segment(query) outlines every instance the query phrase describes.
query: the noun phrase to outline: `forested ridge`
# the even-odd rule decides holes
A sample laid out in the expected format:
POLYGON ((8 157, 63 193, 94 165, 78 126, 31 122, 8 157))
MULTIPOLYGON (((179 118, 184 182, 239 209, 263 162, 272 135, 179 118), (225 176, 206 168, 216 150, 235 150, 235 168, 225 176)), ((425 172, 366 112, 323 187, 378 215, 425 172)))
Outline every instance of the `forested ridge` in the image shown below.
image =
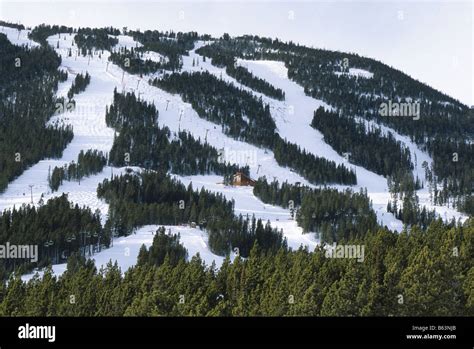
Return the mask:
MULTIPOLYGON (((224 61, 228 61, 232 57, 247 59, 262 59, 282 61, 288 69, 288 77, 304 87, 306 94, 326 102, 347 116, 358 116, 384 124, 409 137, 430 154, 434 161, 434 169, 438 183, 446 181, 445 193, 456 201, 460 202, 460 208, 469 209, 469 201, 474 185, 474 115, 469 107, 433 88, 410 77, 402 72, 375 60, 348 53, 306 47, 292 42, 284 42, 280 40, 249 35, 233 38, 225 35, 219 39, 199 49, 200 53, 208 57, 225 57, 224 61), (389 101, 397 103, 420 103, 420 117, 381 115, 380 105, 389 101), (347 74, 351 68, 361 69, 373 73, 370 78, 359 77, 347 74), (459 161, 453 161, 454 153, 458 155, 459 161)), ((372 168, 380 165, 371 164, 372 168)))
MULTIPOLYGON (((238 170, 250 177, 250 168, 222 161, 220 150, 183 129, 173 133, 167 126, 159 126, 159 113, 155 105, 130 92, 113 92, 113 103, 105 107, 105 124, 116 131, 109 154, 92 149, 79 152, 78 160, 49 170, 48 183, 54 193, 65 180, 78 181, 112 166, 111 174, 97 186, 97 197, 108 205, 107 214, 71 203, 65 193, 45 202, 43 194, 35 205, 23 205, 0 212, 0 244, 38 245, 38 262, 12 258, 0 258, 0 316, 474 316, 474 220, 442 222, 435 212, 420 206, 417 190, 426 185, 432 204, 448 206, 472 216, 474 212, 474 114, 464 104, 380 62, 353 54, 304 47, 295 43, 253 36, 213 38, 195 33, 145 31, 111 28, 81 28, 41 25, 31 30, 29 38, 41 44, 36 48, 12 45, 3 33, 0 38, 0 193, 27 168, 44 158, 59 158, 73 136, 73 128, 47 123, 55 113, 62 111, 67 99, 55 97, 59 82, 67 81, 67 72, 58 69, 62 60, 47 43, 47 37, 60 33, 75 34, 74 44, 84 56, 100 55, 100 50, 111 50, 110 61, 133 75, 157 73, 149 84, 179 96, 202 118, 214 123, 225 135, 270 151, 279 165, 299 174, 318 188, 258 178, 252 194, 264 203, 284 207, 305 234, 315 234, 320 243, 315 250, 289 248, 281 227, 293 222, 277 222, 273 225, 251 214, 236 214, 231 196, 181 182, 176 175, 220 175, 226 193, 232 177, 238 170), (317 156, 280 136, 265 99, 207 72, 182 73, 183 59, 199 40, 213 40, 196 51, 243 85, 277 100, 285 99, 285 93, 236 63, 238 59, 270 59, 284 62, 290 78, 302 86, 306 94, 330 104, 334 111, 316 110, 310 126, 322 132, 325 142, 351 162, 386 177, 391 198, 385 209, 405 224, 401 232, 392 231, 380 224, 366 189, 356 190, 327 188, 326 184, 357 185, 356 173, 348 167, 317 156), (136 265, 125 271, 112 264, 98 271, 90 257, 111 244, 113 237, 133 235, 143 225, 158 225, 152 244, 139 250, 136 265), (204 264, 199 255, 190 256, 178 234, 172 234, 164 225, 201 230, 208 250, 226 259, 220 268, 204 264), (381 124, 411 138, 434 159, 433 167, 424 162, 425 178, 414 178, 411 152, 390 133, 382 132, 381 124), (379 115, 379 105, 388 102, 420 102, 420 119, 379 115), (334 257, 327 253, 337 246, 363 248, 363 258, 334 257), (119 34, 130 35, 144 46, 115 49, 119 34), (19 275, 46 267, 44 275, 23 283, 19 275), (67 262, 68 268, 60 277, 53 276, 49 265, 67 262), (160 62, 144 59, 147 50, 162 54, 160 62), (351 67, 373 73, 370 77, 351 75, 351 67)), ((91 78, 88 72, 77 74, 67 96, 70 102, 89 85, 91 78)), ((0 25, 22 30, 24 26, 0 21, 0 25)), ((251 188, 231 188, 233 192, 251 193, 251 188)))

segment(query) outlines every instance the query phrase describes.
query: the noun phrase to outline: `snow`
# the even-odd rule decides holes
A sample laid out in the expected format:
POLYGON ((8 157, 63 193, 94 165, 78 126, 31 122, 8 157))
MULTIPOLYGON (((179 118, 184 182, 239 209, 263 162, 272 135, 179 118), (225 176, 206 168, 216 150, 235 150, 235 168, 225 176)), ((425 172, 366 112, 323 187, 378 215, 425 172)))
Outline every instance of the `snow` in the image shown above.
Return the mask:
POLYGON ((381 125, 371 120, 368 120, 357 117, 357 121, 365 124, 367 128, 375 127, 381 130, 384 135, 391 133, 396 140, 399 141, 410 150, 412 162, 414 166, 413 173, 413 177, 419 179, 421 183, 423 183, 424 188, 417 190, 417 194, 419 199, 419 203, 420 207, 425 206, 427 210, 435 210, 442 219, 447 220, 454 218, 463 222, 468 218, 468 216, 446 205, 436 205, 432 204, 430 199, 428 183, 425 182, 425 171, 423 167, 423 163, 426 162, 429 168, 433 164, 433 160, 429 154, 423 150, 407 136, 400 134, 393 129, 385 125, 381 125))
MULTIPOLYGON (((54 124, 72 125, 74 133, 74 138, 64 151, 61 159, 44 159, 29 168, 20 176, 9 184, 5 192, 0 195, 0 210, 31 203, 29 184, 33 185, 32 190, 34 202, 38 202, 42 194, 46 201, 51 195, 47 179, 49 170, 57 166, 62 166, 72 161, 76 161, 81 150, 95 149, 106 152, 110 151, 113 143, 114 131, 106 126, 105 119, 105 105, 112 103, 112 94, 114 87, 119 86, 116 82, 110 79, 104 69, 104 64, 101 60, 93 59, 88 63, 88 58, 80 56, 68 57, 67 53, 73 38, 72 34, 65 39, 59 40, 59 51, 63 59, 62 67, 68 70, 68 80, 58 85, 58 96, 65 96, 71 85, 74 78, 77 73, 88 71, 91 76, 91 81, 85 92, 74 96, 76 107, 74 111, 57 114, 50 119, 49 123, 54 124)), ((47 40, 54 48, 60 37, 54 35, 47 40)), ((79 201, 77 203, 81 205, 88 203, 79 201)), ((58 191, 55 195, 62 193, 58 191)))
MULTIPOLYGON (((323 102, 312 98, 305 95, 302 87, 287 78, 287 74, 282 73, 286 70, 283 62, 269 61, 250 61, 240 60, 239 64, 246 66, 253 74, 266 80, 276 87, 282 88, 285 92, 286 100, 282 102, 272 100, 272 113, 280 113, 280 118, 276 118, 277 125, 280 135, 297 144, 316 155, 321 156, 356 170, 358 185, 353 189, 366 188, 371 199, 379 221, 391 229, 400 231, 403 227, 401 222, 390 213, 386 211, 386 206, 390 198, 386 179, 362 167, 351 164, 338 154, 325 142, 321 133, 310 126, 314 111, 321 105, 326 108, 333 109, 323 102), (289 112, 287 116, 282 113, 285 109, 289 112), (279 107, 274 107, 279 104, 279 107)), ((433 161, 427 153, 423 151, 406 136, 402 136, 389 127, 381 125, 381 129, 385 132, 392 132, 395 138, 409 147, 415 167, 414 172, 415 178, 424 179, 424 170, 421 166, 424 160, 430 165, 433 161)), ((443 219, 448 220, 452 218, 464 220, 468 217, 450 207, 430 204, 428 188, 426 187, 417 192, 420 200, 420 204, 428 209, 434 209, 443 219)), ((365 121, 372 126, 373 122, 365 121)))
POLYGON ((192 182, 193 188, 198 189, 203 187, 211 191, 222 194, 229 200, 235 200, 235 206, 234 210, 236 215, 242 214, 245 218, 247 214, 250 218, 254 214, 256 219, 262 219, 264 223, 269 220, 273 228, 283 229, 283 235, 288 241, 288 247, 294 249, 298 249, 301 245, 306 246, 312 251, 319 242, 312 233, 304 234, 302 228, 296 225, 296 221, 291 219, 289 209, 264 203, 254 196, 252 187, 226 186, 222 184, 222 177, 218 176, 196 176, 182 177, 176 176, 186 185, 192 182))
POLYGON ((132 48, 140 47, 144 46, 142 44, 134 40, 132 36, 126 35, 122 35, 114 36, 110 35, 108 36, 113 37, 118 39, 118 44, 113 48, 116 49, 125 48, 129 50, 132 48))
POLYGON ((8 27, 0 26, 0 33, 2 33, 6 35, 9 40, 12 44, 20 46, 25 45, 28 47, 36 47, 40 45, 34 41, 29 39, 28 35, 30 32, 30 30, 22 30, 18 31, 17 29, 8 27))
MULTIPOLYGON (((91 76, 91 82, 84 92, 75 96, 76 108, 73 112, 67 112, 53 116, 49 123, 60 123, 74 126, 74 137, 72 142, 68 145, 60 159, 45 159, 31 167, 9 185, 6 191, 0 195, 0 206, 1 210, 30 202, 28 185, 33 183, 33 196, 36 204, 42 194, 45 201, 66 192, 71 201, 80 205, 100 210, 104 223, 108 210, 108 205, 97 197, 96 191, 97 185, 110 176, 112 170, 114 174, 123 173, 124 169, 106 167, 101 173, 85 178, 79 182, 64 182, 56 193, 51 193, 47 181, 48 167, 62 166, 76 159, 81 150, 96 149, 108 152, 112 146, 114 131, 105 125, 105 106, 110 105, 113 99, 113 88, 123 91, 135 90, 143 99, 154 102, 160 112, 159 123, 167 126, 176 133, 179 129, 187 129, 197 138, 205 139, 207 129, 207 141, 218 149, 223 148, 238 155, 234 157, 241 166, 247 164, 248 157, 238 154, 251 154, 254 160, 251 164, 251 173, 255 176, 266 175, 270 179, 274 177, 280 181, 299 182, 309 185, 306 180, 288 169, 279 167, 271 152, 225 136, 219 127, 199 117, 189 104, 183 102, 179 96, 175 96, 151 86, 138 77, 125 73, 117 66, 111 63, 107 64, 108 52, 104 51, 100 58, 96 53, 91 59, 77 55, 76 47, 71 46, 75 35, 62 34, 49 37, 48 41, 63 57, 62 68, 69 72, 68 80, 59 85, 57 96, 65 96, 76 74, 88 72, 91 76), (68 57, 68 52, 71 47, 73 55, 68 57), (59 41, 59 48, 55 47, 59 41)), ((236 199, 236 214, 255 213, 257 218, 271 221, 273 226, 283 228, 290 246, 296 248, 303 244, 312 249, 318 242, 309 234, 304 234, 294 221, 288 222, 289 212, 284 209, 263 204, 253 195, 249 188, 226 188, 215 183, 223 181, 221 176, 183 177, 183 183, 201 184, 210 190, 223 192, 227 197, 236 199)), ((136 256, 141 243, 150 245, 152 241, 151 233, 143 226, 132 236, 114 239, 114 247, 103 251, 93 257, 98 266, 105 265, 110 259, 116 260, 124 271, 136 262, 136 256), (125 256, 123 252, 128 247, 131 256, 125 256)), ((210 252, 204 232, 180 227, 169 227, 174 231, 180 228, 182 244, 188 249, 191 258, 197 251, 208 265, 215 261, 219 266, 223 258, 210 252)), ((130 37, 122 37, 118 45, 133 47, 137 46, 130 37)), ((53 265, 53 271, 58 275, 65 271, 65 264, 53 265)))
MULTIPOLYGON (((77 182, 64 182, 56 193, 51 193, 47 182, 48 168, 76 161, 80 150, 96 149, 107 152, 112 148, 114 131, 105 125, 105 106, 112 104, 114 88, 124 92, 134 91, 141 99, 154 103, 159 111, 158 125, 168 127, 173 133, 184 129, 203 142, 207 142, 217 149, 224 149, 224 157, 240 165, 249 165, 252 179, 265 175, 268 179, 316 187, 291 170, 278 165, 271 151, 226 136, 219 126, 200 118, 189 103, 185 103, 179 95, 173 95, 150 85, 147 80, 154 75, 142 78, 126 73, 119 67, 108 61, 110 53, 104 50, 100 58, 98 52, 91 58, 78 55, 76 46, 71 46, 75 35, 61 34, 50 37, 48 41, 62 57, 62 68, 69 72, 68 80, 60 84, 57 95, 65 96, 76 74, 87 71, 91 76, 91 82, 85 91, 73 97, 78 105, 74 111, 55 115, 50 122, 72 125, 74 129, 74 138, 60 159, 45 159, 32 166, 10 184, 4 193, 0 194, 0 210, 30 203, 29 184, 33 184, 33 196, 36 204, 42 194, 45 200, 67 192, 71 201, 80 205, 100 210, 104 223, 108 212, 108 205, 96 196, 97 185, 113 174, 123 173, 124 168, 105 167, 102 172, 77 182), (72 48, 72 56, 68 57, 68 50, 72 48)), ((269 104, 280 135, 317 156, 321 156, 356 170, 358 182, 353 191, 366 187, 379 221, 391 229, 402 230, 402 223, 385 210, 389 197, 386 179, 363 168, 349 163, 324 142, 322 134, 309 126, 314 112, 320 105, 331 108, 321 101, 305 96, 303 88, 287 78, 287 70, 283 63, 271 61, 238 61, 253 73, 285 91, 286 101, 277 101, 243 86, 226 74, 224 69, 213 67, 209 59, 205 62, 193 49, 188 56, 183 56, 183 71, 207 71, 253 93, 269 104)), ((290 217, 289 210, 265 204, 255 197, 250 187, 234 187, 222 185, 222 176, 210 175, 206 176, 176 176, 186 185, 192 182, 195 189, 202 187, 225 195, 227 199, 235 199, 235 215, 253 215, 265 221, 270 221, 273 227, 282 229, 289 247, 295 249, 303 245, 312 250, 320 243, 313 234, 303 234, 302 230, 290 217)), ((151 246, 153 238, 152 231, 156 231, 158 225, 141 227, 132 235, 114 239, 113 246, 93 256, 98 267, 104 266, 109 260, 117 261, 123 272, 134 265, 141 245, 151 246)), ((198 252, 208 266, 215 260, 217 266, 221 265, 223 258, 212 253, 209 249, 205 232, 195 228, 180 226, 167 226, 172 232, 181 234, 181 241, 188 250, 190 258, 198 252)), ((27 31, 19 32, 1 27, 0 32, 7 32, 8 38, 15 44, 36 44, 27 39, 27 31)), ((423 159, 430 160, 428 156, 402 136, 395 136, 404 140, 417 155, 418 162, 415 173, 422 173, 420 167, 423 159)), ((119 42, 115 48, 140 46, 130 36, 119 35, 119 42)), ((163 56, 153 52, 146 52, 144 58, 159 61, 163 56)), ((54 273, 60 275, 65 269, 65 264, 52 266, 54 273)), ((436 207, 447 215, 459 214, 452 210, 436 207)), ((333 185, 331 187, 343 190, 349 186, 333 185)), ((206 44, 198 41, 196 49, 206 44)), ((34 274, 27 274, 23 279, 30 279, 34 274)))
POLYGON ((341 75, 358 77, 370 79, 371 78, 373 78, 373 73, 363 69, 357 68, 349 68, 349 72, 334 72, 335 75, 341 76, 341 75))
MULTIPOLYGON (((140 228, 134 233, 128 236, 114 239, 113 246, 98 253, 89 258, 94 259, 97 269, 105 267, 109 261, 116 262, 123 273, 136 264, 140 248, 144 244, 148 249, 152 244, 157 229, 162 226, 156 225, 147 225, 140 228)), ((210 252, 207 243, 207 235, 199 229, 186 226, 164 226, 167 234, 180 234, 180 241, 188 249, 188 259, 199 253, 202 260, 209 266, 215 261, 216 267, 220 267, 224 261, 224 257, 216 255, 210 252)), ((58 276, 66 271, 66 263, 53 265, 53 273, 58 276)), ((44 273, 41 269, 28 274, 22 275, 22 280, 29 281, 37 272, 40 276, 44 273)), ((231 254, 231 260, 236 256, 231 254)))

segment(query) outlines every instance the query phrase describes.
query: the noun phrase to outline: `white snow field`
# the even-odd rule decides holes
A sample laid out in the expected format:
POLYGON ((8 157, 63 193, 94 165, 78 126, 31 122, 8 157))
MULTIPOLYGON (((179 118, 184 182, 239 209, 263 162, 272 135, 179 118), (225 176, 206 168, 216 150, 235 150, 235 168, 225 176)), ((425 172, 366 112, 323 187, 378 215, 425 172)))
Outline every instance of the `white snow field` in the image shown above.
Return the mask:
POLYGON ((349 71, 347 72, 335 72, 333 73, 339 76, 342 75, 353 76, 359 78, 365 78, 369 79, 373 77, 373 73, 363 69, 355 68, 349 68, 349 71))
POLYGON ((25 45, 28 47, 35 47, 39 46, 39 44, 32 40, 28 39, 29 30, 16 30, 18 29, 8 27, 0 26, 0 33, 5 34, 11 43, 12 43, 19 46, 25 45))
MULTIPOLYGON (((158 123, 168 127, 173 133, 185 129, 196 138, 224 151, 225 159, 241 165, 249 165, 252 178, 265 176, 270 180, 297 182, 314 187, 298 174, 287 168, 280 167, 275 160, 272 152, 233 139, 222 133, 221 127, 200 118, 188 103, 184 103, 179 95, 173 95, 148 84, 150 76, 141 77, 126 73, 119 67, 108 61, 109 51, 95 52, 93 58, 77 56, 76 46, 71 46, 75 35, 62 34, 49 37, 48 42, 62 57, 62 68, 68 71, 68 80, 59 86, 58 95, 66 95, 76 74, 88 72, 91 76, 91 82, 84 92, 74 96, 77 106, 74 111, 55 115, 50 122, 56 122, 72 125, 74 129, 74 138, 65 150, 61 159, 45 159, 31 167, 9 185, 6 191, 0 195, 0 210, 30 203, 30 183, 32 186, 35 205, 42 194, 45 200, 67 192, 71 201, 80 205, 100 210, 104 223, 108 212, 108 205, 96 196, 97 185, 113 174, 122 173, 125 169, 107 167, 100 173, 78 182, 64 182, 57 192, 51 194, 47 181, 48 169, 76 160, 80 150, 97 149, 108 153, 113 143, 114 131, 105 125, 105 108, 112 103, 114 87, 119 91, 133 91, 142 99, 154 103, 159 111, 158 123), (72 56, 67 56, 70 48, 72 56)), ((366 187, 379 221, 391 229, 401 231, 403 223, 385 210, 389 197, 386 179, 363 168, 349 163, 324 142, 322 135, 310 126, 313 113, 320 105, 330 107, 324 103, 305 95, 302 87, 288 79, 286 69, 282 62, 264 61, 238 61, 257 76, 263 78, 285 92, 286 100, 281 102, 267 97, 240 84, 226 74, 224 69, 213 67, 209 59, 205 63, 195 50, 206 43, 199 41, 189 56, 183 56, 183 70, 188 71, 206 70, 255 94, 269 104, 280 135, 317 156, 323 157, 356 169, 358 184, 354 190, 366 187)), ((272 226, 282 229, 289 247, 296 249, 302 245, 312 250, 319 242, 313 234, 303 234, 302 230, 290 217, 289 210, 265 204, 255 197, 250 187, 231 187, 222 184, 222 176, 209 175, 184 177, 176 176, 186 185, 192 182, 194 189, 204 187, 209 190, 222 193, 229 199, 235 199, 235 214, 252 215, 271 222, 272 226)), ((117 261, 123 272, 136 263, 139 248, 143 244, 150 246, 157 226, 143 226, 132 235, 114 239, 113 247, 91 256, 99 268, 110 260, 117 261)), ((180 226, 166 226, 173 233, 180 232, 182 244, 188 249, 189 258, 198 253, 209 266, 214 260, 217 266, 221 265, 223 258, 212 253, 209 249, 205 232, 195 228, 180 226)), ((417 156, 418 161, 415 170, 420 179, 425 178, 420 165, 424 160, 431 161, 427 155, 410 142, 407 137, 396 135, 397 139, 403 140, 417 156)), ((16 29, 0 27, 0 32, 5 32, 13 44, 37 45, 27 38, 27 31, 21 31, 19 37, 16 29)), ((128 36, 120 35, 117 47, 135 47, 141 45, 128 36)), ((446 218, 463 216, 457 212, 446 207, 435 207, 446 218)), ((163 56, 148 51, 143 58, 159 61, 163 56)), ((65 269, 65 264, 52 266, 54 273, 60 275, 65 269)), ((371 75, 353 72, 367 79, 371 75)), ((27 274, 23 279, 30 279, 34 274, 27 274)), ((348 186, 333 186, 341 190, 348 186)), ((425 193, 420 191, 420 201, 425 193)))
MULTIPOLYGON (((147 225, 139 228, 135 233, 125 237, 115 238, 111 247, 89 257, 94 259, 97 269, 104 268, 111 261, 118 264, 123 273, 136 264, 140 248, 144 244, 148 249, 152 244, 157 229, 162 226, 154 225, 147 225)), ((210 252, 207 242, 207 234, 199 229, 186 226, 164 226, 167 234, 180 234, 180 241, 186 248, 190 259, 198 253, 200 257, 209 267, 214 262, 215 266, 219 268, 224 260, 224 257, 218 256, 210 252)), ((67 263, 57 264, 52 266, 53 273, 58 276, 66 271, 67 263)), ((38 270, 22 276, 22 280, 27 281, 34 277, 37 273, 40 277, 43 273, 43 270, 38 270)), ((236 256, 231 254, 231 261, 236 256)))

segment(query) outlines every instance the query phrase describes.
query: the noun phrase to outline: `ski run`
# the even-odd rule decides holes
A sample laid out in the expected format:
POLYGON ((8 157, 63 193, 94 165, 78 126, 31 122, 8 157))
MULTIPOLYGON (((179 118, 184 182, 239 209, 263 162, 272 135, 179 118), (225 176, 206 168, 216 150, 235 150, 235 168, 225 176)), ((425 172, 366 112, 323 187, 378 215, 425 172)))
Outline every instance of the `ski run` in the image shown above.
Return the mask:
MULTIPOLYGON (((149 76, 141 77, 129 74, 107 60, 110 54, 106 51, 100 55, 96 52, 92 59, 78 55, 76 46, 72 46, 75 34, 62 34, 49 37, 48 42, 62 58, 61 68, 68 72, 68 80, 59 85, 57 95, 65 96, 77 74, 88 72, 92 80, 85 91, 75 96, 76 106, 74 111, 53 116, 49 122, 73 126, 74 138, 64 151, 61 159, 45 159, 32 166, 10 184, 4 193, 0 194, 0 211, 30 203, 32 194, 35 205, 42 196, 45 202, 50 198, 67 193, 69 200, 78 205, 100 210, 103 224, 107 217, 108 205, 96 196, 97 185, 105 179, 124 172, 125 168, 113 168, 106 166, 101 173, 85 178, 79 182, 64 182, 56 193, 52 193, 48 184, 48 171, 56 166, 62 166, 77 159, 79 152, 95 149, 108 153, 113 146, 114 130, 106 126, 105 118, 106 106, 112 104, 114 88, 121 92, 133 92, 143 100, 154 104, 159 111, 158 123, 174 132, 185 130, 216 148, 230 150, 247 156, 236 156, 233 162, 240 165, 249 165, 251 178, 265 176, 270 180, 314 186, 298 174, 277 164, 272 152, 231 138, 222 133, 221 127, 203 119, 178 95, 173 95, 148 84, 149 76), (67 56, 72 47, 72 57, 67 56)), ((314 111, 321 106, 332 108, 323 102, 305 95, 302 87, 289 79, 283 62, 238 60, 238 64, 244 66, 256 76, 262 78, 285 92, 285 101, 277 101, 243 86, 226 74, 225 70, 211 65, 211 59, 205 60, 194 51, 207 43, 198 41, 188 56, 183 56, 183 71, 206 71, 252 93, 269 105, 280 136, 319 157, 323 157, 355 170, 358 184, 351 187, 355 191, 366 188, 379 222, 391 229, 401 231, 404 225, 385 209, 390 198, 386 178, 350 163, 325 142, 321 133, 310 126, 314 111)), ((289 210, 263 203, 253 195, 252 187, 235 187, 222 185, 222 177, 213 175, 186 176, 176 176, 186 187, 190 182, 195 189, 203 188, 224 194, 226 198, 235 200, 235 214, 252 215, 282 230, 290 248, 296 249, 303 245, 312 250, 319 243, 314 234, 305 234, 290 217, 289 210)), ((92 256, 98 268, 104 267, 109 261, 117 262, 123 272, 135 264, 140 247, 144 244, 149 247, 159 226, 150 225, 141 227, 129 236, 115 238, 111 247, 92 256)), ((225 258, 212 254, 207 243, 207 235, 205 231, 187 226, 165 226, 166 231, 175 234, 180 233, 181 241, 188 251, 190 258, 198 253, 208 266, 214 263, 218 268, 225 258)), ((420 180, 424 179, 423 162, 431 163, 432 159, 408 138, 387 127, 362 121, 380 128, 386 133, 391 132, 395 138, 409 147, 412 159, 416 159, 414 173, 420 180)), ((466 216, 447 206, 433 206, 430 201, 427 187, 417 192, 421 206, 435 210, 445 220, 453 218, 464 220, 466 216)), ((0 26, 0 33, 4 33, 13 44, 33 47, 39 45, 28 38, 28 30, 18 30, 0 26)), ((119 47, 136 47, 141 45, 128 36, 119 34, 119 47)), ((348 73, 370 80, 372 73, 356 68, 348 73)), ((154 52, 147 52, 144 58, 158 61, 164 57, 154 52)), ((54 274, 59 275, 65 271, 66 264, 53 265, 54 274)), ((335 185, 331 187, 343 190, 348 186, 335 185)), ((30 279, 35 273, 22 276, 26 280, 30 279)))

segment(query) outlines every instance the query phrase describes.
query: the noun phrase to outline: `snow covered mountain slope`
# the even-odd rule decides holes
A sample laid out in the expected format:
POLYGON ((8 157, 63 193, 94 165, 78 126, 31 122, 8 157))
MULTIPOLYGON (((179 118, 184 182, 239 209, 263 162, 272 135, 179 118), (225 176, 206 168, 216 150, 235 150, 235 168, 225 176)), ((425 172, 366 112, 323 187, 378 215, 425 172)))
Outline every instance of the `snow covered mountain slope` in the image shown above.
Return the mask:
MULTIPOLYGON (((28 169, 8 186, 7 190, 0 195, 0 210, 30 203, 30 184, 32 188, 33 199, 36 205, 41 195, 44 200, 66 193, 72 202, 100 211, 104 223, 108 212, 108 205, 97 197, 97 185, 113 174, 124 173, 124 168, 105 167, 102 172, 77 182, 65 182, 56 193, 51 193, 47 181, 49 169, 75 161, 81 150, 95 149, 107 152, 113 147, 114 131, 105 124, 106 106, 112 104, 114 88, 120 92, 132 91, 143 100, 154 103, 159 112, 158 125, 166 126, 173 132, 187 130, 196 138, 224 151, 237 165, 249 165, 251 177, 256 178, 262 176, 282 182, 299 183, 313 187, 306 179, 289 169, 278 165, 272 152, 229 137, 223 133, 220 127, 199 117, 196 111, 178 95, 173 95, 148 83, 150 76, 142 77, 130 74, 108 61, 109 51, 95 52, 92 58, 79 55, 73 43, 74 34, 59 34, 48 37, 48 42, 62 58, 61 68, 68 72, 68 80, 59 85, 58 96, 65 96, 76 74, 88 72, 91 77, 91 82, 84 92, 74 97, 76 104, 76 110, 55 115, 49 122, 73 126, 74 137, 60 159, 45 159, 28 169)), ((271 113, 281 137, 285 138, 311 153, 355 169, 358 183, 354 190, 366 188, 379 222, 391 229, 401 231, 404 224, 387 211, 386 205, 390 198, 386 178, 362 167, 351 164, 324 141, 322 134, 310 126, 314 111, 320 106, 331 107, 305 94, 303 88, 288 78, 287 70, 282 62, 239 60, 238 64, 246 67, 255 75, 264 79, 285 92, 285 101, 277 101, 240 84, 226 73, 224 69, 213 66, 209 60, 205 61, 194 51, 207 43, 199 41, 188 56, 183 56, 183 71, 207 71, 252 93, 270 105, 271 113)), ((312 249, 319 243, 313 234, 305 234, 290 217, 289 210, 265 204, 254 195, 250 187, 233 187, 223 185, 221 176, 177 176, 185 185, 192 183, 194 188, 203 187, 235 201, 235 214, 254 215, 282 230, 289 247, 296 249, 302 245, 312 249)), ((110 260, 118 262, 123 271, 134 265, 141 245, 150 246, 157 226, 143 226, 130 236, 116 238, 112 247, 93 256, 98 267, 103 266, 110 260)), ((173 233, 180 233, 183 245, 188 249, 190 257, 198 253, 208 265, 215 261, 218 267, 224 259, 212 253, 208 246, 206 233, 196 228, 177 226, 166 226, 173 233)), ((384 127, 385 132, 392 132, 397 139, 409 146, 413 158, 417 159, 414 174, 423 179, 424 174, 420 164, 424 161, 431 162, 430 157, 406 137, 400 135, 388 127, 384 127)), ((443 218, 448 219, 452 217, 466 219, 465 215, 445 206, 429 206, 428 192, 426 188, 418 192, 421 204, 435 208, 443 218)), ((4 32, 13 44, 38 45, 27 38, 27 32, 1 26, 0 32, 4 32)), ((141 45, 129 36, 119 35, 117 47, 136 47, 141 45)), ((147 51, 143 58, 158 61, 163 59, 162 55, 147 51)), ((53 266, 54 273, 59 274, 65 270, 65 264, 53 266)), ((371 74, 356 71, 355 73, 369 79, 371 74)), ((347 186, 334 185, 339 190, 345 190, 347 186)))

